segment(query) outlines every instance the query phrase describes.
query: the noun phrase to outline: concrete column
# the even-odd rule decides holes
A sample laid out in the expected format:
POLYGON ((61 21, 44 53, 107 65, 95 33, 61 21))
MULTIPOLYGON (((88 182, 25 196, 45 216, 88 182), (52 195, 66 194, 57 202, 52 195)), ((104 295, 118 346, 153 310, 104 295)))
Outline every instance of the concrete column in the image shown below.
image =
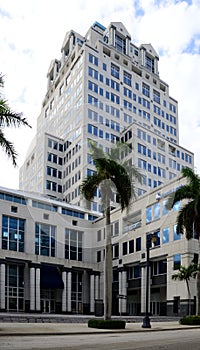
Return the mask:
POLYGON ((146 291, 146 268, 143 266, 141 269, 141 312, 144 313, 145 313, 145 307, 146 291))
POLYGON ((122 300, 122 313, 126 313, 127 311, 127 273, 126 271, 122 271, 121 276, 122 294, 124 298, 122 300))
POLYGON ((158 58, 154 59, 154 73, 157 74, 158 74, 158 59, 156 59, 158 58))
POLYGON ((100 290, 100 277, 101 276, 97 275, 95 277, 95 300, 100 298, 100 292, 99 294, 100 290))
POLYGON ((143 48, 141 52, 142 61, 142 65, 145 66, 145 51, 143 48))
POLYGON ((119 304, 119 313, 121 316, 122 310, 122 301, 121 297, 122 293, 122 273, 123 272, 119 271, 119 300, 118 298, 119 302, 118 300, 119 304))
POLYGON ((128 37, 126 39, 126 55, 129 55, 130 53, 130 47, 129 49, 130 45, 130 41, 128 37))
POLYGON ((3 262, 0 266, 0 283, 1 281, 0 286, 0 307, 2 310, 5 309, 5 265, 3 262))
MULTIPOLYGON (((144 313, 145 313, 146 309, 146 274, 147 270, 146 266, 144 267, 142 267, 141 272, 141 312, 144 313)), ((149 304, 148 309, 150 312, 150 288, 151 290, 150 281, 150 277, 149 276, 149 297, 148 305, 149 304)), ((149 268, 149 275, 150 276, 151 276, 150 270, 150 266, 149 268)))
POLYGON ((66 271, 63 271, 62 274, 62 279, 64 284, 64 288, 62 292, 62 312, 66 312, 67 310, 67 290, 66 275, 66 271))
POLYGON ((93 313, 94 313, 94 294, 95 296, 94 289, 94 275, 90 275, 90 312, 93 313))
POLYGON ((72 274, 73 273, 69 272, 67 274, 67 311, 70 312, 71 312, 71 288, 72 278, 72 274))
POLYGON ((30 309, 31 311, 35 311, 35 269, 36 268, 32 267, 30 269, 30 309))
POLYGON ((109 43, 110 45, 114 45, 115 41, 115 30, 112 26, 110 29, 109 38, 109 43))
POLYGON ((74 44, 73 45, 74 39, 74 34, 71 34, 69 41, 69 54, 72 52, 74 44))
POLYGON ((35 294, 36 304, 36 311, 40 311, 41 309, 40 294, 40 268, 36 268, 36 283, 35 290, 36 296, 35 294))

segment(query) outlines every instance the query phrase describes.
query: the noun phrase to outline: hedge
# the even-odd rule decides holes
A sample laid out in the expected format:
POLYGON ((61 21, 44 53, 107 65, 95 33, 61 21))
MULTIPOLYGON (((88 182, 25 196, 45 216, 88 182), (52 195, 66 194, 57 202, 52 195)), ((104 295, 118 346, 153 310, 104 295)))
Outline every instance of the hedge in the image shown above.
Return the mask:
POLYGON ((125 329, 126 323, 124 320, 106 320, 92 319, 88 321, 88 327, 92 328, 107 329, 125 329))
POLYGON ((200 316, 196 316, 195 315, 191 316, 186 316, 180 319, 180 324, 185 325, 200 325, 200 316))

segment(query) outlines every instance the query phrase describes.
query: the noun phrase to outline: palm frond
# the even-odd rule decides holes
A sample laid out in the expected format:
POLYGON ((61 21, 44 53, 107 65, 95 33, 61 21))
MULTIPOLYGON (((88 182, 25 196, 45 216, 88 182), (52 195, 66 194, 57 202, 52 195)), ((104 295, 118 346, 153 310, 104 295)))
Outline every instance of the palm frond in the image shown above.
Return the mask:
POLYGON ((16 160, 17 154, 13 145, 13 144, 6 139, 0 127, 0 144, 3 149, 9 158, 13 159, 12 160, 13 165, 15 166, 17 165, 16 160))
POLYGON ((11 126, 18 127, 22 125, 26 126, 31 127, 28 123, 26 119, 27 118, 22 118, 22 113, 18 113, 11 111, 11 110, 7 104, 7 101, 0 99, 0 127, 9 127, 11 126))
POLYGON ((192 184, 192 186, 200 189, 200 177, 196 174, 195 174, 194 170, 188 167, 186 167, 182 169, 182 173, 183 177, 187 178, 189 181, 190 187, 192 184))
POLYGON ((186 237, 188 240, 192 238, 193 238, 194 222, 193 212, 194 210, 194 203, 192 202, 187 203, 184 207, 180 209, 179 214, 177 218, 177 228, 176 228, 178 235, 179 233, 183 234, 185 231, 186 237))
POLYGON ((101 175, 99 174, 94 174, 90 176, 83 180, 81 185, 80 187, 80 191, 83 196, 89 201, 94 198, 94 194, 96 190, 102 181, 103 179, 101 175))

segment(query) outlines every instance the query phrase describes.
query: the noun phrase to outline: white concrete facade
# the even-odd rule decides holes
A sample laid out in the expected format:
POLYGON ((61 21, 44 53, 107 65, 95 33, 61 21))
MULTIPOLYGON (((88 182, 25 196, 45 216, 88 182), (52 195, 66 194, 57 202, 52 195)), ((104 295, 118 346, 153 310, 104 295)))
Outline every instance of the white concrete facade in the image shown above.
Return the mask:
MULTIPOLYGON (((104 220, 100 217, 93 221, 85 218, 95 219, 89 212, 85 213, 81 208, 33 194, 0 188, 0 282, 1 310, 14 311, 72 313, 92 314, 96 312, 96 302, 103 301, 104 249, 105 249, 104 220)), ((160 186, 158 199, 157 188, 140 197, 132 205, 128 213, 121 213, 119 209, 112 210, 113 276, 113 314, 122 314, 139 315, 145 312, 146 282, 146 238, 149 233, 155 233, 158 239, 156 244, 150 248, 149 305, 150 313, 157 315, 180 315, 187 312, 188 304, 187 288, 184 282, 173 281, 171 277, 177 270, 180 264, 186 266, 198 256, 198 241, 194 239, 187 241, 183 235, 176 236, 175 225, 179 206, 167 212, 165 206, 168 195, 184 183, 182 178, 170 182, 164 186, 160 186)), ((196 287, 196 281, 191 279, 190 284, 193 311, 195 309, 196 287)))

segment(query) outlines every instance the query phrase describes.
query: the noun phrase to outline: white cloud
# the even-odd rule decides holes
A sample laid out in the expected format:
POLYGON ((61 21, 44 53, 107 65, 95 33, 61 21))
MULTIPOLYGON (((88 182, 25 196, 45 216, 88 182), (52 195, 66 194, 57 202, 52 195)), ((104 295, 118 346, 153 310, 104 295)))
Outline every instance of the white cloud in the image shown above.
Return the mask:
MULTIPOLYGON (((88 0, 75 0, 71 2, 64 0, 53 1, 49 0, 17 0, 1 0, 0 17, 1 32, 0 51, 0 70, 5 76, 5 93, 13 109, 23 112, 33 127, 32 131, 23 128, 7 134, 13 141, 19 154, 18 163, 22 164, 30 141, 36 130, 36 122, 41 108, 41 104, 46 92, 46 75, 51 59, 61 57, 60 49, 66 32, 73 29, 83 35, 96 20, 106 26, 112 21, 122 21, 132 36, 132 41, 138 44, 150 42, 160 55, 159 69, 161 78, 169 84, 171 96, 177 99, 179 103, 179 121, 181 145, 195 152, 195 161, 200 173, 200 165, 197 161, 199 152, 198 144, 200 128, 196 126, 200 124, 198 93, 200 89, 200 52, 199 48, 200 36, 200 0, 191 1, 163 0, 142 0, 138 1, 126 0, 104 0, 100 1, 88 0)), ((5 186, 18 188, 18 171, 13 169, 10 161, 1 152, 1 164, 3 170, 0 175, 0 184, 5 186)))

